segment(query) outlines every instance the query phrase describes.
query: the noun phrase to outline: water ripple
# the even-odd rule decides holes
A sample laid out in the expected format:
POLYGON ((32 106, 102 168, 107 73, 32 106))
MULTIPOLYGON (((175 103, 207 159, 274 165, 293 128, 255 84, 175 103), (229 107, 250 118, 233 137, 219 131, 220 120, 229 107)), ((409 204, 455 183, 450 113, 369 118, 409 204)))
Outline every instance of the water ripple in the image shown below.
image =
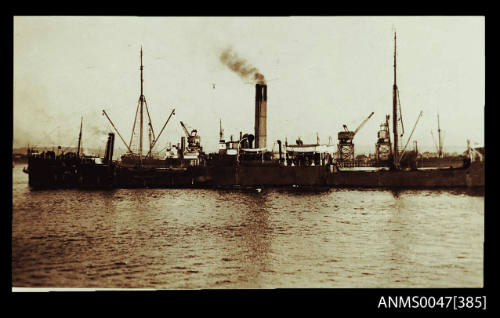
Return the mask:
POLYGON ((304 192, 282 189, 265 189, 261 192, 230 190, 168 189, 122 189, 110 191, 29 191, 26 175, 16 166, 13 171, 12 276, 13 286, 26 287, 208 288, 338 287, 428 287, 483 287, 484 196, 465 191, 389 191, 373 189, 358 190, 332 189, 304 192))

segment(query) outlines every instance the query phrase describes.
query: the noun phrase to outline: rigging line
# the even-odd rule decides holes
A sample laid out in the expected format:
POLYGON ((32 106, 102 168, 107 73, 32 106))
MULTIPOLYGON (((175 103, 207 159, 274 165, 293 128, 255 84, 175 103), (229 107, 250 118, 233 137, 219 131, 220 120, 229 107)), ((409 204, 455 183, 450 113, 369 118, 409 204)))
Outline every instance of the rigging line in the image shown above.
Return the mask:
POLYGON ((53 129, 50 133, 46 134, 48 133, 44 133, 45 137, 47 138, 45 139, 51 140, 51 136, 55 131, 61 127, 59 124, 57 127, 53 129))
POLYGON ((169 121, 172 115, 175 115, 175 109, 173 109, 164 125, 161 130, 159 134, 157 139, 154 140, 151 146, 150 152, 147 154, 151 153, 151 151, 156 144, 165 128, 169 121))
POLYGON ((136 122, 137 120, 137 116, 140 104, 140 100, 139 98, 138 104, 136 110, 135 118, 134 119, 134 123, 132 129, 130 141, 129 145, 129 149, 132 145, 132 142, 134 134, 136 122))
POLYGON ((444 143, 445 133, 443 130, 442 134, 441 143, 441 153, 444 153, 443 148, 444 150, 444 143))
POLYGON ((170 147, 171 149, 172 146, 171 145, 167 145, 167 146, 158 151, 158 153, 160 153, 164 151, 165 150, 170 147))
POLYGON ((435 139, 432 129, 431 131, 432 139, 437 151, 438 152, 439 152, 439 148, 435 140, 435 139))
POLYGON ((397 89, 397 95, 399 110, 399 119, 401 123, 401 129, 402 127, 401 136, 405 135, 404 134, 404 125, 402 116, 402 112, 401 107, 399 93, 399 89, 397 89))
POLYGON ((105 111, 106 110, 102 110, 103 113, 111 124, 114 129, 117 133, 124 144, 128 149, 131 154, 132 152, 130 148, 126 143, 117 129, 114 125, 113 123, 105 111))
POLYGON ((146 111, 148 116, 149 121, 149 125, 153 135, 153 140, 157 139, 155 137, 155 135, 154 130, 152 124, 151 119, 148 108, 147 102, 145 97, 143 97, 144 102, 146 107, 146 111))
POLYGON ((406 151, 406 148, 411 139, 412 136, 419 121, 422 116, 423 112, 421 110, 416 121, 405 145, 403 149, 403 151, 400 157, 399 158, 399 162, 400 162, 404 155, 406 151))

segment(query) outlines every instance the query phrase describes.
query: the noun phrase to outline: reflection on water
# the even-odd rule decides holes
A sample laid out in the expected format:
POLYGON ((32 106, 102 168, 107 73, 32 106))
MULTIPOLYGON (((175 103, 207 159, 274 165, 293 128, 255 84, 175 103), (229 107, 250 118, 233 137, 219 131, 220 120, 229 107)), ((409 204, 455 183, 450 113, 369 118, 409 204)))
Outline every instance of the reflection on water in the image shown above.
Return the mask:
POLYGON ((27 287, 229 288, 326 287, 481 287, 483 283, 484 196, 480 192, 463 189, 431 191, 426 190, 334 189, 264 189, 260 192, 253 190, 149 189, 120 189, 109 191, 30 191, 21 166, 13 169, 12 279, 15 287, 27 287))

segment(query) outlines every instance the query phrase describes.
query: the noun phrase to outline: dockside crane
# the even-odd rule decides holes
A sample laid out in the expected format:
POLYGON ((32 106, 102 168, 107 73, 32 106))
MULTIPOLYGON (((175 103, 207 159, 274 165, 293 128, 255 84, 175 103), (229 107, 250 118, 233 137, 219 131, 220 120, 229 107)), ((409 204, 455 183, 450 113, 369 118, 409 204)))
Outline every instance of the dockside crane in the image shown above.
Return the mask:
POLYGON ((188 143, 188 147, 191 148, 200 148, 200 137, 197 133, 197 130, 195 129, 191 130, 191 133, 189 133, 189 132, 185 125, 181 120, 180 123, 186 135, 186 136, 188 143))
POLYGON ((355 136, 359 131, 373 115, 374 113, 373 111, 368 117, 363 120, 360 124, 354 131, 350 131, 345 124, 343 125, 344 131, 340 131, 338 134, 338 161, 345 161, 354 160, 354 147, 353 140, 355 136))
POLYGON ((354 135, 358 134, 357 133, 365 124, 374 114, 374 112, 373 112, 364 120, 363 121, 356 129, 354 132, 354 135))

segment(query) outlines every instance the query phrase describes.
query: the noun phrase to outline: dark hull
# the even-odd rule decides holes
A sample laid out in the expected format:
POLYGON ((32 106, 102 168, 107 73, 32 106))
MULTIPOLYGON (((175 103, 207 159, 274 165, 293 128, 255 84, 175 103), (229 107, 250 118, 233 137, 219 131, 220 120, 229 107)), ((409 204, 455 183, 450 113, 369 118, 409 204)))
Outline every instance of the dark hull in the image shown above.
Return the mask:
POLYGON ((373 172, 351 171, 341 171, 331 175, 328 178, 328 185, 334 187, 376 187, 399 188, 437 188, 470 187, 484 187, 484 167, 482 163, 474 163, 468 168, 449 168, 426 170, 404 171, 381 171, 373 172))
POLYGON ((328 166, 284 167, 237 167, 213 169, 209 169, 205 177, 207 185, 220 186, 229 186, 236 185, 244 187, 275 186, 349 187, 364 187, 371 188, 375 187, 390 188, 437 188, 460 187, 484 187, 484 166, 478 163, 467 168, 406 171, 390 171, 386 170, 374 171, 334 171, 333 167, 328 166))
POLYGON ((461 157, 447 157, 443 158, 419 158, 416 162, 416 166, 419 168, 423 167, 426 168, 434 167, 439 168, 447 168, 451 167, 456 168, 461 167, 463 164, 463 158, 461 157))
POLYGON ((76 160, 69 161, 59 160, 50 160, 35 158, 30 158, 28 162, 28 167, 27 172, 29 176, 29 184, 31 188, 36 189, 76 188, 114 188, 114 165, 108 165, 98 164, 87 162, 83 162, 76 160))
POLYGON ((34 188, 144 188, 148 187, 173 188, 195 187, 200 188, 239 187, 283 187, 292 186, 315 187, 418 188, 484 187, 484 163, 476 162, 467 168, 457 168, 405 171, 391 171, 387 170, 369 171, 338 171, 332 166, 221 166, 206 167, 202 166, 182 168, 131 168, 112 165, 90 164, 78 164, 70 167, 50 162, 40 161, 29 166, 29 185, 34 188))

